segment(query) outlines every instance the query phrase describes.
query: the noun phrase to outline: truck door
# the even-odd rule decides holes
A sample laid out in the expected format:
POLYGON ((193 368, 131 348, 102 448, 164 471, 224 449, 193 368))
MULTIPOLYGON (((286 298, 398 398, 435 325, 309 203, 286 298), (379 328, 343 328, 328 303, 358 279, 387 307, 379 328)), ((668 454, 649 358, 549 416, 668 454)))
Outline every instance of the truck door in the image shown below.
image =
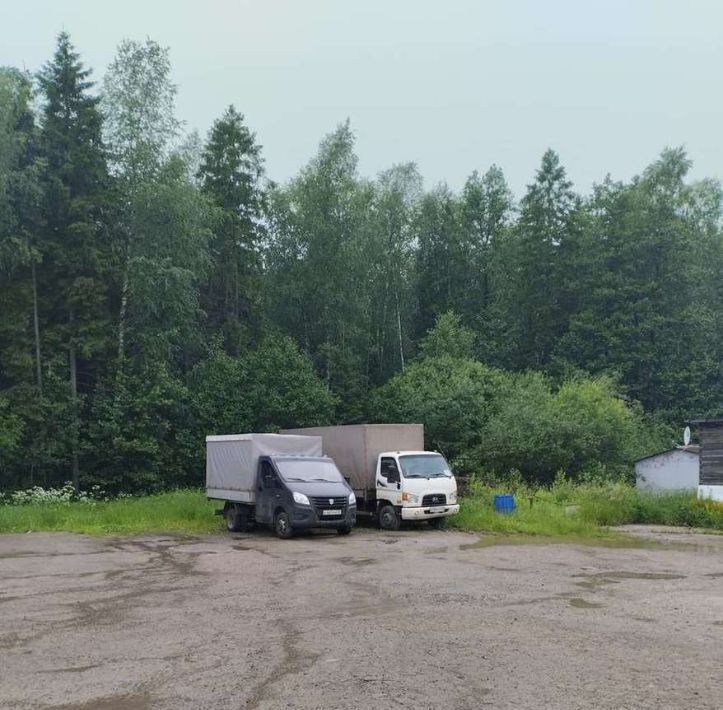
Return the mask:
POLYGON ((273 514, 278 500, 281 496, 281 487, 277 475, 269 461, 262 461, 260 465, 259 479, 257 490, 257 510, 256 515, 259 522, 269 523, 273 521, 273 514))
POLYGON ((391 501, 395 500, 397 496, 397 492, 401 478, 399 472, 395 459, 391 457, 382 457, 380 461, 380 469, 377 484, 377 494, 379 498, 384 498, 391 501))

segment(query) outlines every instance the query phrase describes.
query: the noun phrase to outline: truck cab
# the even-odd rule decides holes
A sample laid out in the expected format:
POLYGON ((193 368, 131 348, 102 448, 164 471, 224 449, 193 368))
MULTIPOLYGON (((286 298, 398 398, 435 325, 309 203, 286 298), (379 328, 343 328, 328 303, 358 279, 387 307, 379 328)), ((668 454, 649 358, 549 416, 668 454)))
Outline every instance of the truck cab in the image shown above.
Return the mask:
POLYGON ((442 527, 444 518, 459 513, 456 481, 444 456, 436 452, 426 451, 388 451, 379 454, 376 471, 376 510, 380 526, 384 529, 395 530, 399 528, 402 521, 419 521, 426 520, 435 527, 442 527))

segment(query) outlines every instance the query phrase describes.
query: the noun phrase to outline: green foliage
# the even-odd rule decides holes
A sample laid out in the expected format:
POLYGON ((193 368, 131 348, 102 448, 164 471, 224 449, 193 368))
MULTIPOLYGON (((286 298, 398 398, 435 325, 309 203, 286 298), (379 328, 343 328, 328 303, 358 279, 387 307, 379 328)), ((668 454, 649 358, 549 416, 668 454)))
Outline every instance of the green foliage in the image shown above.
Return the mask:
POLYGON ((268 336, 256 349, 241 356, 229 356, 217 348, 212 352, 211 357, 198 365, 191 378, 196 396, 196 420, 200 433, 220 433, 252 431, 277 431, 282 428, 322 425, 331 423, 334 401, 328 390, 315 374, 309 362, 300 352, 291 339, 283 336, 268 336))
POLYGON ((619 398, 610 380, 604 378, 592 379, 576 379, 566 382, 555 392, 550 383, 543 375, 530 373, 512 378, 495 414, 484 427, 483 444, 476 453, 483 467, 503 473, 514 468, 520 470, 528 480, 550 481, 557 471, 562 471, 575 478, 594 468, 608 478, 627 473, 632 475, 632 461, 650 446, 639 412, 619 398))
POLYGON ((179 134, 180 124, 174 115, 176 87, 170 80, 171 67, 168 49, 147 38, 143 43, 125 39, 119 45, 116 56, 109 66, 103 81, 101 104, 104 120, 104 131, 113 169, 124 180, 124 191, 132 191, 135 185, 152 178, 169 154, 169 143, 179 134))
POLYGON ((12 413, 9 402, 4 398, 0 396, 0 466, 6 465, 17 455, 23 431, 23 427, 24 423, 21 418, 12 413))
POLYGON ((207 327, 210 333, 222 333, 226 348, 233 353, 237 353, 248 336, 248 330, 258 326, 260 302, 261 275, 260 242, 263 236, 262 219, 265 202, 265 192, 261 183, 263 175, 263 163, 260 146, 256 144, 255 136, 244 124, 243 116, 231 105, 221 118, 214 123, 202 155, 197 175, 203 193, 218 210, 216 228, 210 244, 214 270, 207 282, 203 292, 204 308, 209 316, 207 327))
POLYGON ((433 328, 427 334, 420 343, 421 356, 425 358, 444 357, 449 357, 457 359, 473 359, 475 349, 475 332, 461 325, 461 318, 453 312, 449 311, 438 317, 433 328))
POLYGON ((371 420, 382 422, 420 422, 424 424, 426 444, 430 448, 439 450, 449 457, 456 458, 481 445, 483 428, 497 407, 499 395, 505 389, 506 375, 502 372, 472 360, 461 360, 444 356, 422 359, 411 364, 403 372, 396 375, 373 394, 370 406, 371 420))
POLYGON ((360 416, 360 399, 366 395, 370 323, 369 264, 365 258, 365 248, 371 228, 369 221, 375 191, 358 179, 353 134, 348 121, 322 140, 317 154, 295 179, 284 188, 276 190, 271 196, 271 221, 266 290, 271 318, 285 332, 293 336, 307 354, 340 401, 341 417, 346 420, 360 416))
POLYGON ((105 490, 116 492, 152 491, 180 485, 200 485, 203 479, 202 448, 204 439, 195 437, 190 430, 193 421, 191 395, 183 382, 173 375, 161 363, 143 364, 136 367, 127 368, 99 389, 94 399, 83 449, 84 482, 101 486, 105 490))
POLYGON ((157 178, 138 186, 133 196, 129 225, 133 238, 128 252, 127 277, 126 338, 136 357, 167 360, 170 352, 201 347, 200 323, 202 316, 200 305, 200 289, 211 265, 208 246, 211 235, 211 212, 204 198, 185 178, 185 166, 179 158, 173 158, 160 168, 157 178))

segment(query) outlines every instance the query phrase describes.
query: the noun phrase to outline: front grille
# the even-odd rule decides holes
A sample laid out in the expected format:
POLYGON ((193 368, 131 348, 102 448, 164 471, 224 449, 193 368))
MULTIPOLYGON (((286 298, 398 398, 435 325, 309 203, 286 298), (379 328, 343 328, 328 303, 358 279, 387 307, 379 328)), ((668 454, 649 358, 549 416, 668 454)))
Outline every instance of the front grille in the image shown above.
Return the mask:
POLYGON ((327 520, 332 520, 345 517, 348 500, 348 497, 310 497, 310 500, 316 511, 320 519, 327 520), (324 515, 323 510, 339 510, 341 514, 335 515, 324 515))
POLYGON ((422 506, 429 506, 446 505, 446 494, 428 494, 423 497, 422 502, 422 506))

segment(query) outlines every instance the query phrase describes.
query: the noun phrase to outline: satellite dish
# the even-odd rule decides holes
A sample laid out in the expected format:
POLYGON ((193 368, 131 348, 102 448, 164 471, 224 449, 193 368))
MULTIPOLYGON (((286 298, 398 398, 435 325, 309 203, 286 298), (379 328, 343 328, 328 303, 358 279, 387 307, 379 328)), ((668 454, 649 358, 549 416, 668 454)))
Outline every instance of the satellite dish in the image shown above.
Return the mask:
POLYGON ((684 444, 686 447, 690 444, 691 434, 690 427, 686 426, 684 430, 683 436, 684 444))

